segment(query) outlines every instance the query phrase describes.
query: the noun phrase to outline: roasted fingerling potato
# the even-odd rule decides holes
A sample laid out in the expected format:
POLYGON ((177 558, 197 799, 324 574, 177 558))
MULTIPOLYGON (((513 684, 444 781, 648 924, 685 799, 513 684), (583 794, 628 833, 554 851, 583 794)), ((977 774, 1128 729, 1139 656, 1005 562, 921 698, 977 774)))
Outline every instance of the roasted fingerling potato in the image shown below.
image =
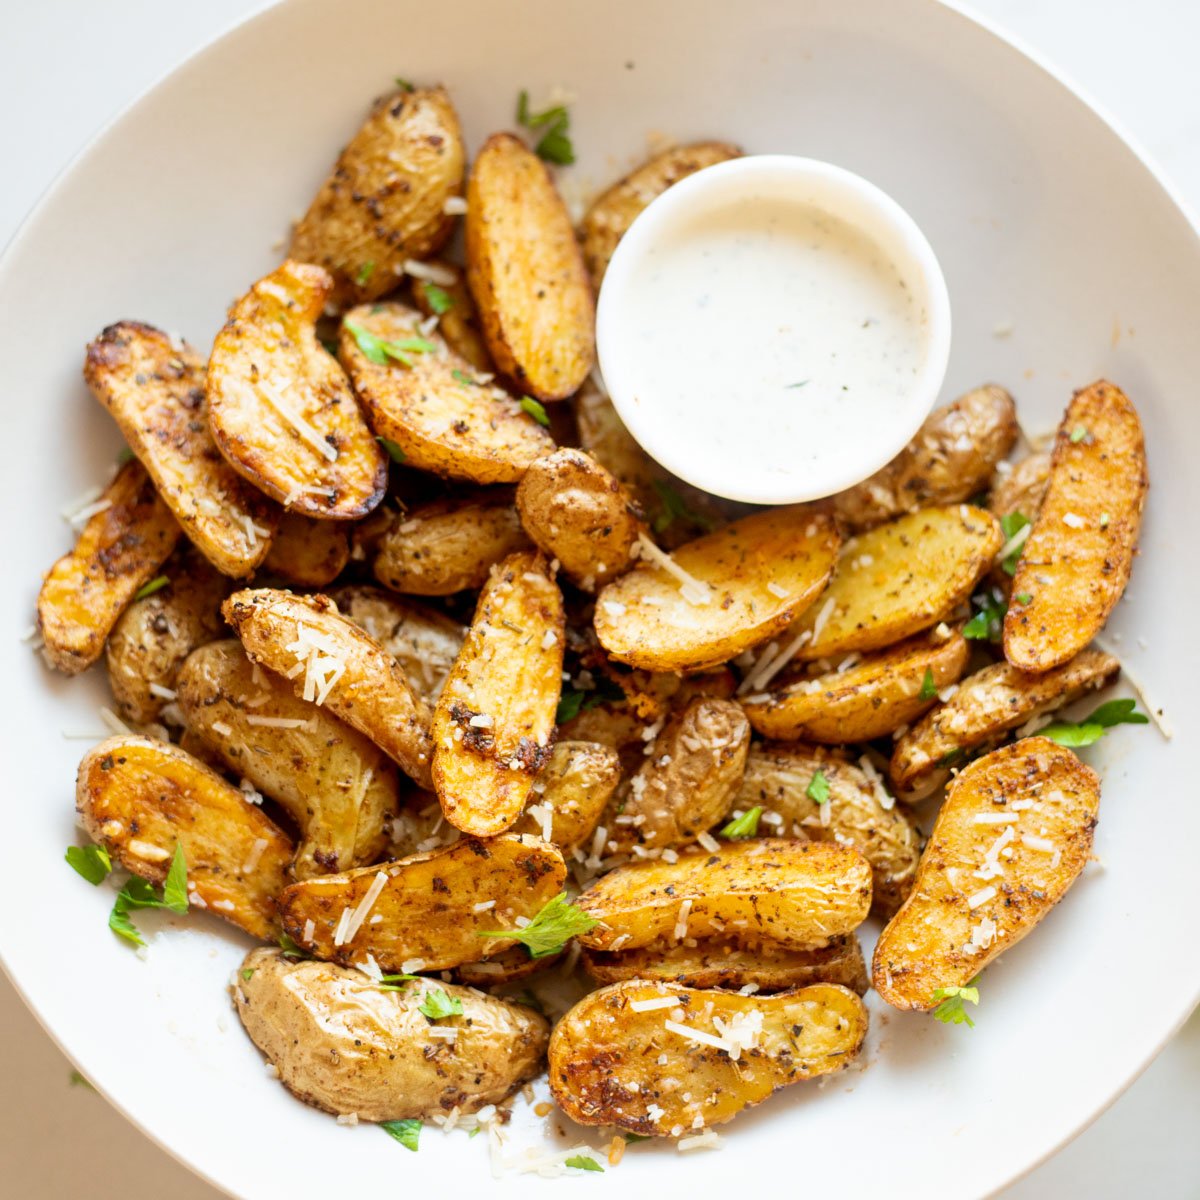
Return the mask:
POLYGON ((1040 510, 1049 479, 1051 459, 1050 453, 1036 452, 1013 464, 999 463, 993 476, 987 507, 999 518, 1019 513, 1032 523, 1040 510))
POLYGON ((349 533, 343 523, 316 520, 293 513, 284 513, 279 523, 263 565, 265 572, 297 587, 322 588, 335 581, 348 564, 350 555, 349 533))
POLYGON ((512 826, 513 832, 537 836, 557 846, 566 857, 589 842, 621 777, 621 760, 614 750, 602 744, 583 741, 559 741, 555 745, 545 766, 533 782, 528 803, 522 815, 512 826))
POLYGON ((413 302, 425 318, 438 316, 437 330, 451 349, 477 372, 492 374, 495 369, 484 338, 479 314, 461 269, 439 259, 430 263, 443 280, 454 279, 454 283, 414 279, 411 288, 413 302))

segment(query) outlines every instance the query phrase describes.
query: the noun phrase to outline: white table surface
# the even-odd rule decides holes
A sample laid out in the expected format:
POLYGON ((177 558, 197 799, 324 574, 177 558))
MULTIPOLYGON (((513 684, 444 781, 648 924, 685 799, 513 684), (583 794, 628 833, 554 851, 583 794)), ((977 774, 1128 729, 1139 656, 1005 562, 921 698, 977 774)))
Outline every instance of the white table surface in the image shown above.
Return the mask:
MULTIPOLYGON (((0 99, 6 119, 0 125, 0 161, 6 164, 0 193, 0 243, 5 243, 51 179, 96 129, 191 51, 242 16, 262 6, 262 0, 35 0, 4 0, 0 61, 0 99)), ((977 0, 974 9, 1019 37, 1066 73, 1121 122, 1200 213, 1200 94, 1195 75, 1195 48, 1200 42, 1200 4, 1195 0, 977 0)), ((218 1194, 158 1149, 87 1088, 70 1085, 71 1066, 38 1026, 5 979, 0 975, 0 1027, 3 1031, 5 1082, 0 1105, 0 1193, 25 1200, 74 1196, 111 1200, 133 1194, 184 1200, 216 1200, 218 1194)), ((1139 1081, 1098 1121, 1063 1151, 1005 1194, 1005 1200, 1041 1200, 1059 1196, 1104 1200, 1151 1194, 1158 1200, 1195 1200, 1200 1190, 1200 1015, 1196 1015, 1139 1081)), ((1096 981, 1098 986, 1136 985, 1129 1018, 1135 1021, 1137 1004, 1153 1004, 1153 989, 1171 987, 1169 974, 1121 980, 1121 949, 1114 947, 1113 979, 1096 981)), ((63 986, 77 990, 82 1004, 97 981, 73 979, 64 963, 63 986)), ((184 1081, 163 1080, 164 1103, 184 1081)), ((1070 1012, 1044 1014, 1069 1030, 1070 1012)))

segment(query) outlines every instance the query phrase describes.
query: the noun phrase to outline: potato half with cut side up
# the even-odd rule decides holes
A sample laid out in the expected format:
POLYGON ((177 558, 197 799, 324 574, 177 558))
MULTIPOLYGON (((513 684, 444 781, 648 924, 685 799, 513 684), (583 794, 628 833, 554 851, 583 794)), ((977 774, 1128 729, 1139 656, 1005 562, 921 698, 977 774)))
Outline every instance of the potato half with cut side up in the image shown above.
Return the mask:
POLYGON ((280 932, 275 900, 285 885, 294 847, 287 835, 220 775, 176 746, 137 735, 123 735, 100 742, 83 757, 77 774, 76 807, 86 831, 124 868, 155 884, 164 882, 177 844, 183 848, 186 861, 190 903, 224 918, 252 935, 272 942, 280 932))
POLYGON ((552 750, 547 764, 533 782, 528 806, 512 828, 514 832, 537 836, 557 846, 566 855, 586 845, 596 828, 607 804, 620 780, 621 770, 620 759, 615 750, 598 743, 583 741, 559 741, 552 750))
POLYGON ((206 364, 192 347, 147 324, 126 321, 107 327, 87 348, 83 375, 93 393, 114 418, 135 455, 141 460, 161 496, 192 543, 222 574, 245 577, 261 564, 268 551, 280 514, 265 496, 239 476, 220 454, 209 429, 205 391, 206 364))
POLYGON ((969 504, 924 508, 845 541, 827 591, 793 626, 792 635, 800 641, 795 656, 802 661, 882 648, 950 618, 991 566, 1004 541, 999 523, 993 515, 969 504))
POLYGON ((732 992, 688 988, 673 984, 634 980, 615 984, 585 996, 555 1027, 549 1045, 549 1076, 553 1098, 570 1118, 584 1125, 608 1125, 644 1137, 675 1137, 727 1122, 745 1108, 765 1100, 778 1088, 843 1069, 859 1053, 867 1031, 867 1011, 854 991, 829 983, 763 996, 742 996, 732 992))
POLYGON ((264 563, 265 572, 279 576, 291 585, 320 589, 335 581, 349 562, 350 547, 348 530, 343 524, 329 521, 319 521, 293 513, 284 513, 264 563))
POLYGON ((996 751, 969 765, 952 783, 922 858, 909 899, 883 930, 875 950, 872 974, 873 985, 887 1003, 898 1009, 928 1011, 938 1006, 937 990, 965 985, 989 963, 1033 930, 1066 893, 1089 859, 1100 799, 1099 778, 1070 751, 1045 738, 1032 737, 996 751))
POLYGON ((658 671, 694 671, 723 663, 791 625, 815 600, 833 572, 840 540, 831 519, 797 506, 758 512, 678 548, 670 557, 654 554, 649 540, 641 542, 644 562, 600 591, 593 620, 599 641, 612 657, 636 667, 658 671))
POLYGON ((433 781, 447 820, 464 832, 481 838, 498 834, 517 820, 531 791, 533 779, 548 762, 561 686, 564 645, 563 597, 541 554, 523 553, 510 556, 497 566, 481 593, 472 625, 438 700, 433 717, 433 781))
POLYGON ((561 892, 567 871, 559 850, 535 838, 504 834, 488 840, 465 838, 449 847, 390 862, 292 884, 278 899, 283 927, 298 945, 318 957, 347 965, 364 961, 370 953, 385 972, 437 971, 494 957, 516 944, 516 939, 482 936, 486 933, 515 928, 518 916, 532 920, 545 905, 561 892))
POLYGON ((468 183, 468 207, 465 223, 468 284, 480 313, 485 338, 496 368, 537 399, 549 401, 567 398, 579 388, 594 364, 594 302, 582 255, 566 208, 544 163, 517 136, 501 132, 490 137, 476 157, 468 183))
POLYGON ((289 510, 318 519, 348 520, 366 516, 383 498, 387 483, 387 458, 364 422, 344 371, 316 338, 315 324, 328 299, 333 281, 321 267, 288 260, 234 303, 214 343, 206 383, 210 427, 219 450, 237 473, 289 510))
POLYGON ((1136 409, 1120 389, 1102 380, 1076 393, 1059 426, 1043 501, 1017 564, 1011 592, 1022 601, 1011 606, 1005 616, 1003 642, 1005 658, 1019 670, 1043 672, 1068 662, 1098 634, 1126 587, 1136 550, 1148 480, 1143 430, 1136 409))
POLYGON ((296 961, 273 949, 257 949, 244 959, 232 989, 236 1008, 248 1035, 275 1069, 282 1084, 298 1098, 328 1112, 378 1122, 443 1116, 450 1108, 464 1114, 501 1101, 541 1070, 549 1033, 546 1020, 529 1007, 485 995, 472 988, 420 979, 398 990, 384 991, 362 972, 318 961, 296 961), (420 1008, 437 991, 462 1010, 432 1023, 420 1008))
POLYGON ((866 918, 871 902, 871 868, 859 852, 844 846, 777 838, 727 843, 711 854, 699 850, 679 854, 673 863, 658 858, 634 862, 618 867, 589 886, 578 899, 578 906, 599 924, 579 938, 581 945, 594 950, 635 949, 669 938, 726 936, 741 944, 766 942, 802 950, 827 943, 829 939, 852 931, 866 918))
POLYGON ((46 573, 37 599, 37 620, 47 659, 53 667, 69 675, 80 673, 100 658, 108 635, 141 588, 150 581, 175 548, 182 531, 143 467, 135 460, 124 465, 100 495, 73 548, 46 573))
POLYGON ((481 319, 460 268, 439 260, 428 265, 443 273, 443 278, 454 277, 454 282, 434 283, 428 280, 414 279, 411 288, 413 301, 425 317, 438 316, 437 330, 450 348, 478 372, 493 373, 495 368, 483 336, 481 319))
POLYGON ((432 752, 429 708, 412 688, 396 660, 352 622, 340 615, 327 596, 304 597, 273 589, 249 589, 233 594, 222 607, 226 619, 240 638, 250 659, 290 680, 296 696, 328 708, 379 746, 419 785, 429 787, 432 752))
POLYGON ((1084 650, 1067 664, 1039 675, 1018 671, 1005 661, 985 668, 964 679, 956 691, 895 743, 888 775, 900 798, 911 802, 932 794, 949 779, 952 769, 963 765, 972 752, 995 744, 1000 738, 1035 718, 1066 706, 1091 690, 1101 688, 1113 680, 1121 667, 1117 659, 1098 650, 1084 650))

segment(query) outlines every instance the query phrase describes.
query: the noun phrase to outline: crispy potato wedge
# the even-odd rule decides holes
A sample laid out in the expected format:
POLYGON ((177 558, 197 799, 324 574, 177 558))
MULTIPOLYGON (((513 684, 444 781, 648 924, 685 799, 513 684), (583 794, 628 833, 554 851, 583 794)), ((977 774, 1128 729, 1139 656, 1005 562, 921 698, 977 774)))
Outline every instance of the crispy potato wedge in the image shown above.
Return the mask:
POLYGON ((347 312, 339 333, 339 357, 348 372, 369 424, 377 435, 395 443, 404 454, 406 465, 443 476, 482 484, 518 482, 533 461, 555 449, 550 435, 502 388, 489 382, 465 359, 456 354, 437 332, 420 333, 421 317, 417 310, 395 303, 360 306, 347 312), (380 348, 379 342, 396 347, 406 360, 400 362, 380 348), (432 346, 428 351, 404 351, 403 346, 432 346))
POLYGON ((1043 501, 1018 561, 1012 587, 1013 597, 1028 597, 1010 607, 1005 617, 1003 642, 1005 658, 1019 670, 1044 672, 1070 661, 1100 631, 1127 584, 1137 543, 1148 480, 1143 432, 1136 409, 1120 389, 1102 380, 1076 393, 1060 423, 1043 501))
POLYGON ((141 588, 154 577, 176 546, 182 531, 141 464, 133 460, 121 468, 97 501, 97 508, 81 530, 74 548, 46 573, 37 599, 37 620, 47 659, 53 667, 69 675, 80 673, 99 659, 110 631, 141 588))
POLYGON ((741 703, 754 730, 766 737, 785 741, 805 740, 836 744, 868 741, 887 735, 918 718, 937 701, 937 693, 960 679, 969 658, 969 644, 956 630, 943 639, 933 634, 919 635, 884 650, 868 654, 847 669, 784 677, 765 694, 746 697, 741 703))
POLYGON ((232 305, 227 322, 215 339, 206 384, 210 427, 218 448, 235 471, 290 511, 317 519, 352 520, 366 515, 383 499, 387 483, 387 458, 361 416, 348 379, 337 362, 316 339, 315 323, 325 307, 333 281, 320 267, 288 260, 232 305))
POLYGON ((433 717, 433 782, 448 821, 464 832, 481 838, 498 834, 516 822, 529 796, 533 780, 548 762, 561 686, 565 631, 562 595, 540 554, 524 553, 510 556, 497 566, 479 598, 474 620, 438 700, 433 717))
POLYGON ((727 843, 715 852, 693 851, 679 854, 675 863, 655 858, 622 865, 591 884, 576 903, 600 924, 578 938, 583 946, 594 950, 634 949, 666 939, 705 938, 722 935, 742 944, 766 943, 804 949, 826 944, 830 938, 853 931, 866 917, 871 901, 871 868, 858 851, 841 845, 774 838, 727 843))
POLYGON ((936 989, 965 985, 993 959, 1029 933, 1063 896, 1089 859, 1100 797, 1098 776, 1069 751, 1046 738, 1030 737, 972 762, 952 783, 922 858, 910 897, 881 933, 874 955, 872 981, 884 1001, 898 1009, 928 1011, 937 1006, 936 989))
POLYGON ((255 488, 246 483, 220 455, 209 428, 205 390, 206 363, 192 347, 151 326, 137 322, 122 322, 108 327, 88 345, 83 375, 94 395, 110 413, 188 538, 221 573, 240 578, 253 572, 265 559, 280 516, 279 510, 255 488))
POLYGON ((456 981, 467 986, 485 989, 511 985, 548 969, 561 961, 562 953, 533 959, 523 946, 516 946, 489 960, 460 965, 454 972, 456 981))
POLYGON ((541 400, 562 400, 577 391, 594 363, 594 302, 582 256, 568 212, 544 163, 516 136, 502 132, 489 138, 475 159, 468 183, 468 209, 465 221, 467 281, 480 313, 485 340, 496 367, 527 392, 541 400))
POLYGON ((371 954, 385 972, 437 971, 493 957, 516 944, 514 939, 483 937, 482 932, 514 928, 517 916, 532 919, 544 905, 561 892, 566 872, 559 850, 534 838, 505 834, 486 841, 465 838, 449 847, 405 859, 295 883, 280 895, 279 908, 284 928, 302 948, 320 958, 349 965, 371 954), (476 904, 495 900, 493 909, 475 912, 476 904), (375 897, 369 907, 364 903, 369 894, 375 897))
POLYGON ((397 592, 429 596, 448 596, 463 590, 482 588, 493 565, 530 545, 508 490, 488 491, 457 500, 435 501, 416 507, 403 516, 380 538, 372 566, 376 580, 397 592))
POLYGON ((513 831, 539 837, 559 847, 565 856, 589 842, 610 799, 620 780, 621 768, 619 757, 613 749, 598 743, 574 741, 560 741, 555 745, 545 766, 532 783, 530 803, 512 827, 513 831))
POLYGON ((769 945, 747 948, 716 939, 696 941, 695 945, 673 944, 652 945, 629 951, 608 952, 584 950, 581 961, 588 974, 601 985, 636 979, 676 983, 689 988, 719 988, 739 989, 753 983, 761 993, 782 991, 818 983, 840 984, 863 996, 870 984, 858 937, 848 934, 833 939, 824 947, 798 950, 769 945))
POLYGON ((574 448, 562 448, 537 460, 526 471, 517 490, 516 502, 523 526, 536 545, 558 561, 571 580, 588 592, 625 572, 633 563, 642 526, 633 500, 614 476, 587 454, 574 448))
POLYGON ((274 942, 279 932, 275 898, 284 887, 294 848, 287 835, 220 775, 176 746, 137 735, 123 735, 103 740, 84 755, 77 774, 76 807, 85 829, 122 867, 158 885, 165 880, 176 845, 181 845, 186 859, 190 903, 211 911, 257 937, 274 942))
POLYGON ((1001 472, 999 463, 993 476, 988 504, 989 509, 999 517, 1019 512, 1032 522, 1039 512, 1049 479, 1051 459, 1050 453, 1036 452, 1010 466, 1009 470, 1001 472))
POLYGON ((733 701, 698 696, 671 714, 637 773, 621 789, 615 805, 607 818, 608 847, 618 853, 630 851, 636 845, 657 849, 691 843, 697 835, 722 821, 729 811, 744 773, 750 739, 750 726, 740 706, 733 701))
POLYGON ((295 697, 291 683, 250 663, 238 641, 230 639, 206 645, 191 655, 178 675, 178 700, 189 728, 215 751, 225 768, 248 779, 256 789, 282 805, 303 835, 291 870, 296 879, 342 871, 375 861, 389 844, 386 823, 399 811, 398 788, 391 762, 373 742, 322 708, 295 697))
POLYGON ((434 1117, 454 1108, 465 1114, 499 1102, 541 1070, 549 1033, 547 1021, 532 1009, 466 988, 420 979, 397 991, 383 991, 361 972, 318 961, 293 961, 276 949, 257 949, 245 958, 233 990, 236 1007, 247 1033, 276 1070, 283 1085, 300 1099, 333 1114, 355 1114, 359 1120, 383 1121, 434 1117), (439 1019, 435 1026, 419 1009, 434 989, 460 1004, 462 1014, 439 1019), (453 1042, 435 1031, 455 1029, 453 1042))
POLYGON ((450 348, 478 372, 493 373, 495 369, 483 335, 481 320, 473 299, 459 268, 441 260, 431 264, 442 272, 455 275, 455 282, 451 284, 433 284, 426 280, 414 279, 412 285, 412 298, 417 307, 426 318, 435 315, 439 316, 438 331, 450 348))
POLYGON ((440 248, 450 236, 455 220, 444 211, 447 199, 461 194, 465 169, 465 153, 456 112, 444 87, 398 89, 376 101, 367 119, 344 148, 308 210, 293 230, 289 258, 323 266, 334 278, 333 300, 340 307, 378 297, 393 289, 408 259, 424 259, 440 248))
POLYGON ((895 743, 888 774, 899 798, 912 802, 926 797, 948 782, 952 768, 961 767, 973 750, 992 746, 1005 734, 1042 715, 1058 710, 1091 690, 1104 687, 1114 679, 1120 668, 1119 660, 1098 650, 1084 650, 1065 665, 1040 674, 1021 672, 1004 662, 984 668, 964 680, 951 697, 932 711, 895 743))
POLYGON ((296 586, 320 589, 335 581, 348 564, 350 553, 349 532, 343 524, 327 521, 319 521, 293 513, 284 513, 264 563, 265 570, 296 586))
POLYGON ((840 540, 831 519, 795 506, 761 511, 682 546, 672 555, 674 567, 693 580, 683 584, 654 557, 605 587, 598 596, 594 620, 597 637, 611 656, 636 667, 658 671, 695 671, 725 662, 791 625, 818 596, 833 572, 840 540))
POLYGON ((429 705, 434 703, 461 649, 466 629, 456 621, 433 608, 397 597, 375 587, 354 585, 335 590, 330 594, 342 615, 367 632, 370 637, 397 660, 410 684, 429 705))
POLYGON ((847 531, 859 532, 920 508, 963 502, 985 488, 997 463, 1010 452, 1018 436, 1015 405, 1009 393, 997 385, 986 385, 962 395, 951 404, 934 410, 905 449, 876 474, 831 498, 827 504, 847 531))
POLYGON ((888 646, 951 617, 991 566, 1004 541, 997 518, 982 509, 966 504, 924 509, 896 519, 844 542, 835 572, 820 602, 811 606, 793 626, 794 636, 803 639, 795 655, 800 660, 826 658, 855 651, 864 652, 888 646))
POLYGON ((241 640, 251 660, 289 679, 299 698, 324 705, 380 747, 420 786, 429 786, 432 754, 429 708, 413 690, 398 662, 357 626, 340 614, 326 596, 304 597, 273 589, 247 589, 234 594, 223 605, 223 614, 241 640))
POLYGON ((553 1098, 570 1118, 584 1125, 611 1125, 639 1136, 676 1137, 727 1122, 745 1108, 763 1101, 779 1088, 842 1069, 858 1054, 867 1032, 867 1012, 857 994, 845 988, 827 983, 767 996, 743 996, 726 991, 694 989, 673 984, 635 980, 614 984, 587 995, 556 1025, 549 1044, 549 1076, 553 1098))
POLYGON ((219 607, 229 590, 228 580, 196 552, 178 555, 166 564, 164 572, 170 581, 167 586, 131 604, 123 613, 107 639, 105 651, 108 680, 120 716, 138 726, 158 721, 170 697, 162 693, 173 691, 180 668, 191 651, 222 636, 225 628, 219 607))
POLYGON ((765 810, 758 829, 852 847, 866 859, 872 870, 872 909, 878 915, 891 916, 910 892, 922 845, 916 828, 898 806, 885 807, 879 789, 864 771, 841 754, 816 745, 775 743, 755 746, 749 754, 741 785, 731 805, 735 814, 760 806, 765 810), (818 771, 828 784, 829 806, 822 806, 808 792, 818 771))
POLYGON ((605 191, 591 205, 580 224, 580 235, 584 257, 594 289, 598 293, 609 262, 620 240, 636 218, 657 196, 682 179, 704 168, 740 156, 742 152, 737 146, 728 143, 709 141, 673 147, 656 155, 605 191))

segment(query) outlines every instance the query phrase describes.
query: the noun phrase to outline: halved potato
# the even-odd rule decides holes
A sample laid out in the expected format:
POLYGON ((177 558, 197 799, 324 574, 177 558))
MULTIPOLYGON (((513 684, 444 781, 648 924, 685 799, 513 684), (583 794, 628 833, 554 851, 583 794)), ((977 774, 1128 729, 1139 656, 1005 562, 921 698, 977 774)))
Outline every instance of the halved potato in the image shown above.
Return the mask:
POLYGON ((993 476, 988 504, 988 508, 999 517, 1020 513, 1032 522, 1039 512, 1049 479, 1051 460, 1050 453, 1036 452, 1013 464, 1008 471, 1001 471, 998 466, 993 476))
POLYGON ((236 632, 251 660, 291 680, 296 696, 328 708, 379 746, 419 785, 429 786, 432 751, 429 730, 430 715, 427 705, 413 690, 398 662, 356 625, 338 613, 335 606, 325 595, 306 597, 272 589, 247 589, 234 594, 222 607, 226 619, 236 632))
POLYGON ((294 229, 288 257, 322 266, 335 278, 334 301, 340 306, 381 296, 395 287, 408 259, 424 259, 443 245, 453 230, 454 218, 445 211, 446 200, 461 193, 465 166, 465 154, 456 112, 444 87, 398 89, 376 101, 367 119, 346 145, 308 210, 294 229))
POLYGON ((857 1056, 867 1032, 867 1012, 857 994, 845 988, 826 983, 766 996, 743 996, 730 992, 635 980, 611 985, 585 996, 555 1027, 549 1045, 549 1084, 556 1102, 570 1118, 584 1125, 609 1125, 640 1136, 677 1137, 729 1121, 745 1108, 760 1102, 781 1087, 840 1070, 857 1056))
POLYGON ((544 163, 516 136, 502 132, 489 138, 474 161, 468 184, 468 207, 465 223, 468 283, 481 315, 485 339, 496 367, 520 388, 541 400, 560 400, 577 391, 594 364, 594 306, 591 288, 568 212, 544 163))
POLYGON ((190 540, 219 571, 238 578, 252 573, 266 555, 281 513, 258 490, 245 482, 220 455, 208 425, 205 391, 206 364, 192 347, 149 325, 125 321, 108 327, 88 345, 83 375, 93 393, 114 418, 135 455, 141 460, 161 496, 190 540))
POLYGON ((859 851, 839 845, 775 838, 726 843, 716 852, 694 851, 679 854, 674 862, 654 858, 622 865, 593 883, 578 899, 578 906, 600 923, 578 939, 583 946, 594 950, 634 949, 667 939, 727 937, 741 944, 769 943, 801 950, 829 943, 829 939, 851 931, 864 921, 871 903, 871 869, 859 851))
POLYGON ((37 599, 37 618, 47 658, 56 669, 73 676, 96 662, 103 652, 107 636, 140 589, 153 578, 176 546, 182 531, 141 464, 133 460, 122 467, 100 497, 78 537, 75 547, 46 573, 37 599))
POLYGON ((888 775, 899 797, 910 802, 932 794, 949 779, 952 768, 961 767, 971 752, 992 745, 1005 734, 1035 718, 1068 705, 1090 690, 1097 689, 1111 682, 1121 668, 1118 659, 1097 650, 1085 650, 1062 666, 1040 674, 1020 672, 1007 663, 994 664, 966 678, 947 701, 937 707, 895 743, 888 775))
POLYGON ((369 424, 377 435, 395 443, 403 453, 406 465, 450 478, 485 484, 518 482, 534 460, 554 450, 552 437, 502 388, 486 381, 468 361, 455 353, 437 332, 421 333, 421 314, 398 303, 364 305, 347 312, 339 332, 339 357, 349 374, 369 424), (380 341, 406 357, 401 361, 379 349, 380 341), (430 350, 410 349, 428 345, 430 350))
POLYGON ((322 588, 333 582, 347 566, 350 554, 349 532, 343 524, 327 521, 319 521, 293 513, 284 513, 264 563, 265 570, 296 586, 314 588, 322 588))
POLYGON ((531 919, 562 890, 566 868, 559 850, 534 838, 505 834, 485 841, 466 838, 449 847, 395 861, 295 883, 281 894, 278 906, 284 928, 297 944, 317 957, 347 965, 365 961, 369 953, 385 972, 437 971, 496 956, 516 944, 514 939, 485 937, 480 933, 514 928, 518 917, 531 919))
POLYGON ((391 822, 389 830, 390 842, 385 857, 394 860, 445 848, 457 842, 461 836, 460 832, 446 821, 436 794, 428 791, 416 789, 408 793, 401 811, 391 822))
POLYGON ((176 746, 137 735, 123 735, 100 742, 83 757, 77 774, 76 807, 85 829, 123 868, 158 885, 165 880, 177 844, 182 846, 186 860, 190 903, 224 918, 256 937, 274 942, 279 930, 275 899, 285 885, 294 848, 287 835, 220 775, 176 746))
POLYGON ((482 325, 478 311, 460 268, 440 260, 431 264, 440 271, 454 276, 455 283, 433 284, 426 280, 414 279, 412 285, 413 301, 425 317, 438 316, 438 331, 452 350, 467 361, 477 372, 492 373, 495 368, 483 336, 482 325))
POLYGON ((734 145, 713 140, 672 147, 656 155, 605 191, 591 204, 580 225, 580 234, 584 256, 594 289, 598 293, 609 262, 618 243, 635 219, 657 196, 682 179, 706 167, 741 156, 742 151, 734 145))
POLYGON ((326 1111, 372 1121, 431 1118, 453 1109, 464 1114, 501 1101, 541 1069, 549 1032, 546 1020, 529 1007, 482 994, 474 989, 420 980, 397 991, 383 991, 365 974, 327 963, 291 960, 276 949, 257 949, 245 958, 232 991, 237 1010, 249 1036, 275 1069, 282 1083, 298 1098, 326 1111), (460 1013, 431 1022, 420 1009, 434 989, 462 1008, 460 1013))
POLYGON ((339 364, 316 339, 315 324, 329 297, 333 281, 321 267, 288 260, 232 305, 228 320, 214 342, 206 383, 210 426, 217 445, 234 470, 288 510, 318 519, 355 519, 366 515, 383 499, 387 483, 387 458, 360 415, 350 384, 339 364))
POLYGON ((936 989, 965 985, 992 960, 1028 934, 1063 896, 1089 859, 1100 797, 1098 777, 1072 753, 1046 738, 1032 737, 996 751, 968 766, 952 783, 922 858, 910 898, 884 929, 875 949, 872 980, 884 1001, 899 1009, 927 1011, 937 1007, 936 989))
POLYGON ((1044 672, 1069 661, 1100 631, 1128 583, 1139 532, 1148 481, 1143 431, 1135 408, 1119 388, 1102 380, 1076 393, 1059 426, 1043 503, 1020 555, 1011 590, 1015 600, 1005 616, 1003 644, 1006 659, 1019 670, 1044 672))
POLYGON ((599 641, 612 657, 634 666, 657 671, 693 671, 723 663, 791 625, 817 598, 833 571, 840 541, 831 518, 795 506, 758 512, 680 547, 666 563, 656 556, 603 588, 596 603, 594 622, 599 641))
POLYGON ((928 508, 900 517, 846 541, 826 593, 793 626, 794 636, 803 639, 795 657, 810 660, 888 646, 951 617, 992 563, 1004 540, 998 521, 990 513, 969 504, 928 508))
POLYGON ((619 783, 621 771, 620 759, 614 750, 601 744, 583 741, 559 741, 552 750, 547 764, 533 782, 529 805, 512 827, 514 832, 534 835, 554 844, 567 856, 589 841, 611 796, 619 783))
POLYGON ((533 959, 523 946, 516 946, 489 960, 463 964, 455 969, 454 975, 457 982, 476 988, 485 989, 511 985, 555 966, 563 958, 561 953, 533 959))
POLYGON ((190 731, 204 739, 228 770, 240 775, 284 808, 303 835, 291 872, 297 879, 340 871, 375 861, 389 844, 386 824, 399 810, 395 772, 387 756, 372 742, 324 709, 296 698, 288 681, 249 662, 239 641, 230 639, 203 646, 189 657, 178 676, 178 700, 190 731))
POLYGON ((548 761, 561 685, 565 628, 561 593, 540 554, 524 553, 507 557, 495 570, 480 595, 473 623, 437 702, 433 718, 433 781, 447 819, 465 833, 480 837, 496 835, 514 823, 523 809, 534 779, 548 761))

